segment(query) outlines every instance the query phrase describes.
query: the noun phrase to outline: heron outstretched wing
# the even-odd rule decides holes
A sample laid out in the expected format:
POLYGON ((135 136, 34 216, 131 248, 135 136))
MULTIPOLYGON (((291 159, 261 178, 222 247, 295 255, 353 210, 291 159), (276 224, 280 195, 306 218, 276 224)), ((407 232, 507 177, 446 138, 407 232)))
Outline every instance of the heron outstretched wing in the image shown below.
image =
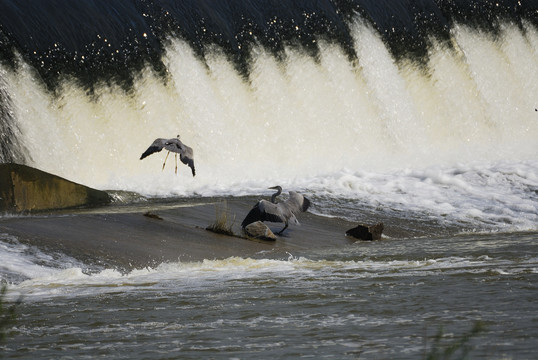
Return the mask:
POLYGON ((289 194, 289 198, 286 202, 290 203, 290 209, 295 213, 304 212, 309 208, 310 204, 310 200, 302 195, 294 191, 290 191, 289 194))
POLYGON ((260 200, 250 211, 242 222, 241 226, 244 227, 249 224, 258 221, 283 222, 285 221, 284 217, 282 216, 281 211, 278 205, 265 200, 260 200))
POLYGON ((167 141, 166 139, 159 138, 155 140, 141 156, 140 159, 141 160, 150 155, 156 152, 160 152, 164 147, 164 146, 167 141))
POLYGON ((183 153, 180 153, 180 158, 181 162, 190 167, 192 172, 192 175, 195 176, 195 170, 193 152, 192 148, 183 144, 182 143, 184 150, 183 148, 183 153))

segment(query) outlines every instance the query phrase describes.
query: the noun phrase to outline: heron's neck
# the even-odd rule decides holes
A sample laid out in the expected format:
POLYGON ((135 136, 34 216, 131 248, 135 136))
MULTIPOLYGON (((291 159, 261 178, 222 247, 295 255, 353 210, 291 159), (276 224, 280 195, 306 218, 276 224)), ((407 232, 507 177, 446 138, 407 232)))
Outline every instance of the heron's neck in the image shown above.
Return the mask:
POLYGON ((272 203, 276 203, 276 197, 280 195, 282 191, 281 189, 278 189, 277 192, 272 195, 271 200, 272 203))

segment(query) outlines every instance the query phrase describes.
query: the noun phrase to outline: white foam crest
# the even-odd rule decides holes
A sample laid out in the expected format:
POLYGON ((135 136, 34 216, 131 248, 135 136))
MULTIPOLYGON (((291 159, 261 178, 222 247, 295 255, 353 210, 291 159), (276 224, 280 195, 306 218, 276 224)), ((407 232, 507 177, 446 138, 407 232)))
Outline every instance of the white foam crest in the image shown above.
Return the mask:
POLYGON ((371 278, 387 276, 394 277, 419 276, 429 276, 441 273, 469 273, 497 271, 499 273, 513 274, 519 272, 528 272, 530 267, 536 266, 536 259, 515 265, 511 261, 484 256, 474 257, 452 257, 415 260, 393 260, 389 259, 379 260, 315 260, 290 256, 287 260, 258 259, 234 257, 222 260, 208 260, 192 263, 164 263, 155 268, 134 270, 126 274, 112 269, 107 269, 97 273, 88 274, 78 267, 46 272, 11 287, 15 295, 23 295, 28 301, 60 296, 77 296, 101 293, 113 293, 129 291, 134 288, 150 290, 169 288, 190 289, 205 288, 209 286, 222 286, 231 281, 249 282, 270 279, 275 282, 292 280, 324 281, 341 280, 348 278, 371 278))
POLYGON ((323 178, 323 181, 312 181, 308 188, 312 195, 330 199, 346 199, 347 205, 351 210, 346 212, 345 207, 339 209, 329 205, 323 210, 326 214, 345 217, 354 222, 355 208, 363 208, 366 203, 370 208, 389 209, 415 212, 447 221, 464 223, 468 227, 473 224, 479 229, 536 230, 538 222, 538 164, 535 160, 518 164, 506 163, 485 164, 481 163, 460 165, 448 168, 434 166, 423 169, 406 169, 391 173, 349 172, 323 178))
POLYGON ((19 280, 43 276, 53 276, 57 271, 56 266, 72 266, 80 263, 75 260, 60 254, 46 254, 39 250, 38 248, 20 243, 16 237, 6 234, 0 234, 0 270, 1 278, 8 282, 21 281, 19 280))
POLYGON ((41 266, 35 265, 33 261, 26 256, 24 256, 24 253, 27 248, 27 246, 17 243, 13 244, 13 240, 5 238, 8 236, 2 233, 2 240, 0 243, 0 263, 2 264, 0 267, 3 271, 15 274, 19 274, 25 277, 31 277, 40 274, 43 270, 41 266))

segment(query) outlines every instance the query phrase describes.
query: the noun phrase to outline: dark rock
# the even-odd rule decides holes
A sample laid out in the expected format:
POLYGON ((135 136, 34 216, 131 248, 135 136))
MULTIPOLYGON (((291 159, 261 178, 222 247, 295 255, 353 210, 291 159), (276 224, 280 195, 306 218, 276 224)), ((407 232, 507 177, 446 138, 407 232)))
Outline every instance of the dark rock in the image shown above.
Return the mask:
POLYGON ((149 211, 143 214, 143 215, 150 218, 159 220, 163 220, 163 218, 156 214, 152 213, 149 211))
POLYGON ((15 164, 0 164, 0 212, 14 212, 16 213, 71 208, 103 205, 110 203, 111 199, 108 193, 84 186, 40 170, 23 165, 15 164))
POLYGON ((364 240, 381 240, 382 233, 384 226, 382 222, 371 226, 359 224, 357 227, 347 230, 346 233, 347 236, 352 236, 359 239, 364 240))

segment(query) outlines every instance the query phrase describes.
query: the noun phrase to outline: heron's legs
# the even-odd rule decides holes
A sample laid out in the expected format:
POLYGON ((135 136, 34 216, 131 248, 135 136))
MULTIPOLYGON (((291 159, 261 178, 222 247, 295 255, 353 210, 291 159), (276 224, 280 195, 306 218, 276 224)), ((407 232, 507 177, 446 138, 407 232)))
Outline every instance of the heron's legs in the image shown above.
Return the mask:
POLYGON ((169 150, 168 152, 163 163, 162 171, 163 169, 164 171, 166 161, 167 161, 168 156, 170 152, 169 150))
POLYGON ((177 152, 175 155, 175 174, 177 174, 177 152))
POLYGON ((277 235, 281 235, 288 226, 288 224, 289 223, 285 222, 285 225, 283 229, 276 233, 277 235))

